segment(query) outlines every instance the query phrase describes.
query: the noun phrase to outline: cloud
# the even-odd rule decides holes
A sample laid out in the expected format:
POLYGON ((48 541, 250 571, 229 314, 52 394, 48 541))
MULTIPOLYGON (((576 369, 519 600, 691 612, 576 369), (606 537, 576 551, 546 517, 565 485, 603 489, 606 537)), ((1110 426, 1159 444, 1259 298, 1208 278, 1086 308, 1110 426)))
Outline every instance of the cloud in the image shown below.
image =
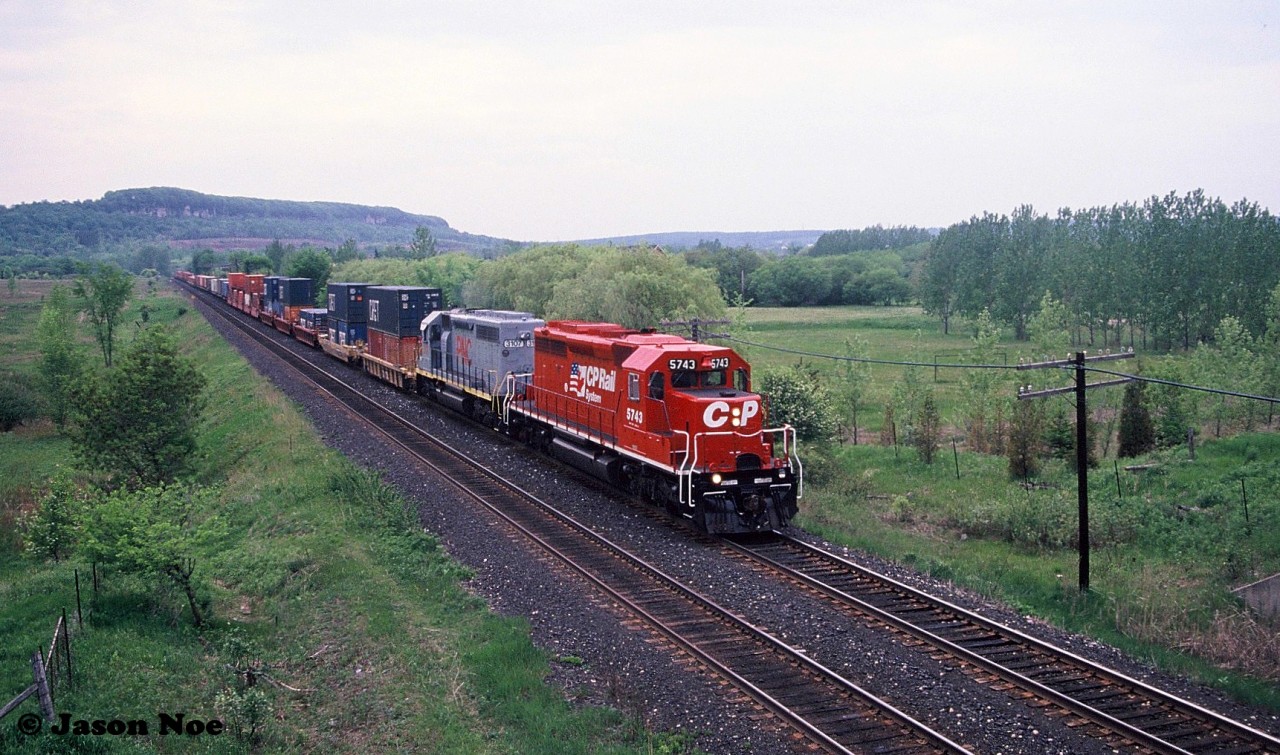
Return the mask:
POLYGON ((0 202, 92 197, 125 186, 165 184, 218 193, 387 204, 443 216, 465 230, 524 238, 563 238, 690 228, 854 227, 874 223, 948 224, 985 210, 1005 212, 1018 203, 1088 205, 1194 188, 1277 204, 1275 133, 1280 122, 1278 12, 1266 4, 1207 8, 1197 4, 851 3, 585 3, 321 3, 176 2, 149 8, 15 0, 0 9, 0 151, 0 202))

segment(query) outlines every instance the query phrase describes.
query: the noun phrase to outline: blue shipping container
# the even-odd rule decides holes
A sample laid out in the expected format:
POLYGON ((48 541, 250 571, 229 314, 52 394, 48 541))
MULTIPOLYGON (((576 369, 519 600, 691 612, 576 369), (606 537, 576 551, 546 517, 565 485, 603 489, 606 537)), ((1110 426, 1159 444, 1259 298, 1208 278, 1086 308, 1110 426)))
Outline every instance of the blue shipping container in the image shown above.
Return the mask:
POLYGON ((328 284, 327 288, 328 300, 328 310, 334 319, 350 323, 367 323, 367 303, 365 299, 366 290, 371 284, 365 283, 337 282, 328 284))
POLYGON ((327 330, 328 326, 327 319, 327 309, 319 308, 305 308, 300 311, 299 319, 303 327, 316 331, 327 330))
POLYGON ((353 346, 367 342, 367 323, 352 323, 340 320, 330 319, 328 323, 328 327, 330 342, 345 346, 353 346))
POLYGON ((284 306, 309 306, 314 304, 312 282, 310 278, 282 278, 279 283, 280 289, 279 298, 284 306))
POLYGON ((442 293, 439 288, 408 286, 369 286, 366 292, 369 328, 399 337, 418 335, 423 317, 441 308, 442 293))

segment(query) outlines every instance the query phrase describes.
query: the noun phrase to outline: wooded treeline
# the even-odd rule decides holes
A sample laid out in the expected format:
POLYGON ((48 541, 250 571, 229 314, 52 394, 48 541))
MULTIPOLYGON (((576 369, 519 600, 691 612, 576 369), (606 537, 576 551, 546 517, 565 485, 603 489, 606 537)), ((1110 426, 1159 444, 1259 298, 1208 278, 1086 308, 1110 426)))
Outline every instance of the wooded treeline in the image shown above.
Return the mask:
POLYGON ((1028 325, 1048 293, 1065 307, 1074 342, 1095 345, 1138 345, 1160 349, 1187 348, 1212 339, 1216 327, 1227 315, 1236 318, 1256 337, 1265 331, 1264 301, 1280 279, 1280 224, 1267 210, 1245 200, 1229 205, 1198 190, 1180 196, 1174 193, 1142 202, 1078 210, 1062 209, 1053 217, 1036 213, 1031 206, 1021 206, 1009 216, 987 213, 943 230, 931 246, 920 276, 918 295, 925 310, 940 317, 946 329, 953 314, 972 319, 985 309, 999 322, 1011 327, 1019 340, 1028 338, 1028 325))
POLYGON ((449 250, 463 250, 483 256, 492 256, 508 246, 506 241, 456 231, 441 217, 408 213, 395 208, 328 202, 306 202, 218 196, 177 188, 159 187, 107 192, 101 199, 71 202, 37 202, 0 208, 0 257, 25 258, 8 264, 24 271, 49 258, 112 260, 122 264, 142 245, 204 239, 304 239, 337 245, 349 239, 364 245, 409 244, 417 227, 429 227, 437 240, 449 250))

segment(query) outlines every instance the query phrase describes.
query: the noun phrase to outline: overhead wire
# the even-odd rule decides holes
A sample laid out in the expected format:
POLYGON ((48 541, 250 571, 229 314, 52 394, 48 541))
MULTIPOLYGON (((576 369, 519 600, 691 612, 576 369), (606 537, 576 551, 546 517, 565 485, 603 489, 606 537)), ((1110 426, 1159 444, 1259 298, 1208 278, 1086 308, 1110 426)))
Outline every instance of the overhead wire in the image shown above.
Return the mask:
MULTIPOLYGON (((888 360, 827 354, 802 350, 755 342, 731 336, 721 336, 719 340, 725 340, 750 346, 792 354, 848 362, 886 365, 960 369, 996 369, 1017 370, 1019 365, 968 364, 888 360)), ((1108 370, 1084 365, 1085 370, 1148 383, 1158 384, 1215 394, 1273 403, 1280 403, 1280 397, 1272 397, 1214 388, 1108 370)), ((1070 370, 1077 369, 1073 364, 1061 365, 1061 369, 1070 370)))

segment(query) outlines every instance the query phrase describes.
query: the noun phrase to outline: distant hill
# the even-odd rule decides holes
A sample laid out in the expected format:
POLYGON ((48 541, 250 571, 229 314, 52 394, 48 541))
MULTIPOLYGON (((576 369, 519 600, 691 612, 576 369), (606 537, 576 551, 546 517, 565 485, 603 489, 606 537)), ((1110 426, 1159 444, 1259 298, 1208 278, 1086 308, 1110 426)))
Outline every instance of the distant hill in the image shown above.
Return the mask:
MULTIPOLYGON (((36 202, 0 208, 0 257, 92 259, 131 256, 139 249, 154 245, 181 249, 261 250, 275 240, 294 246, 338 247, 350 238, 365 250, 410 244, 418 227, 429 227, 440 251, 462 251, 484 257, 500 256, 524 245, 519 242, 455 230, 442 217, 409 213, 396 208, 332 202, 309 202, 212 195, 174 187, 151 187, 109 191, 99 200, 36 202)), ((669 232, 578 240, 572 243, 625 245, 654 244, 675 250, 693 248, 703 241, 717 241, 727 247, 750 247, 763 251, 779 252, 788 248, 810 246, 824 233, 820 230, 758 232, 669 232)))
POLYGON ((610 244, 621 246, 647 243, 673 249, 691 249, 703 241, 717 241, 726 247, 750 247, 762 251, 780 252, 792 247, 806 247, 812 245, 825 232, 821 230, 795 230, 790 231, 732 232, 666 232, 580 240, 574 243, 589 244, 610 244))
POLYGON ((37 202, 0 209, 0 255, 56 255, 83 258, 152 243, 186 248, 237 249, 259 249, 276 239, 286 243, 336 247, 353 238, 361 247, 409 244, 418 226, 429 227, 441 251, 463 251, 490 256, 510 247, 511 241, 457 231, 438 216, 411 214, 395 208, 328 202, 305 202, 210 195, 178 188, 157 187, 118 190, 106 193, 101 199, 72 202, 37 202))

